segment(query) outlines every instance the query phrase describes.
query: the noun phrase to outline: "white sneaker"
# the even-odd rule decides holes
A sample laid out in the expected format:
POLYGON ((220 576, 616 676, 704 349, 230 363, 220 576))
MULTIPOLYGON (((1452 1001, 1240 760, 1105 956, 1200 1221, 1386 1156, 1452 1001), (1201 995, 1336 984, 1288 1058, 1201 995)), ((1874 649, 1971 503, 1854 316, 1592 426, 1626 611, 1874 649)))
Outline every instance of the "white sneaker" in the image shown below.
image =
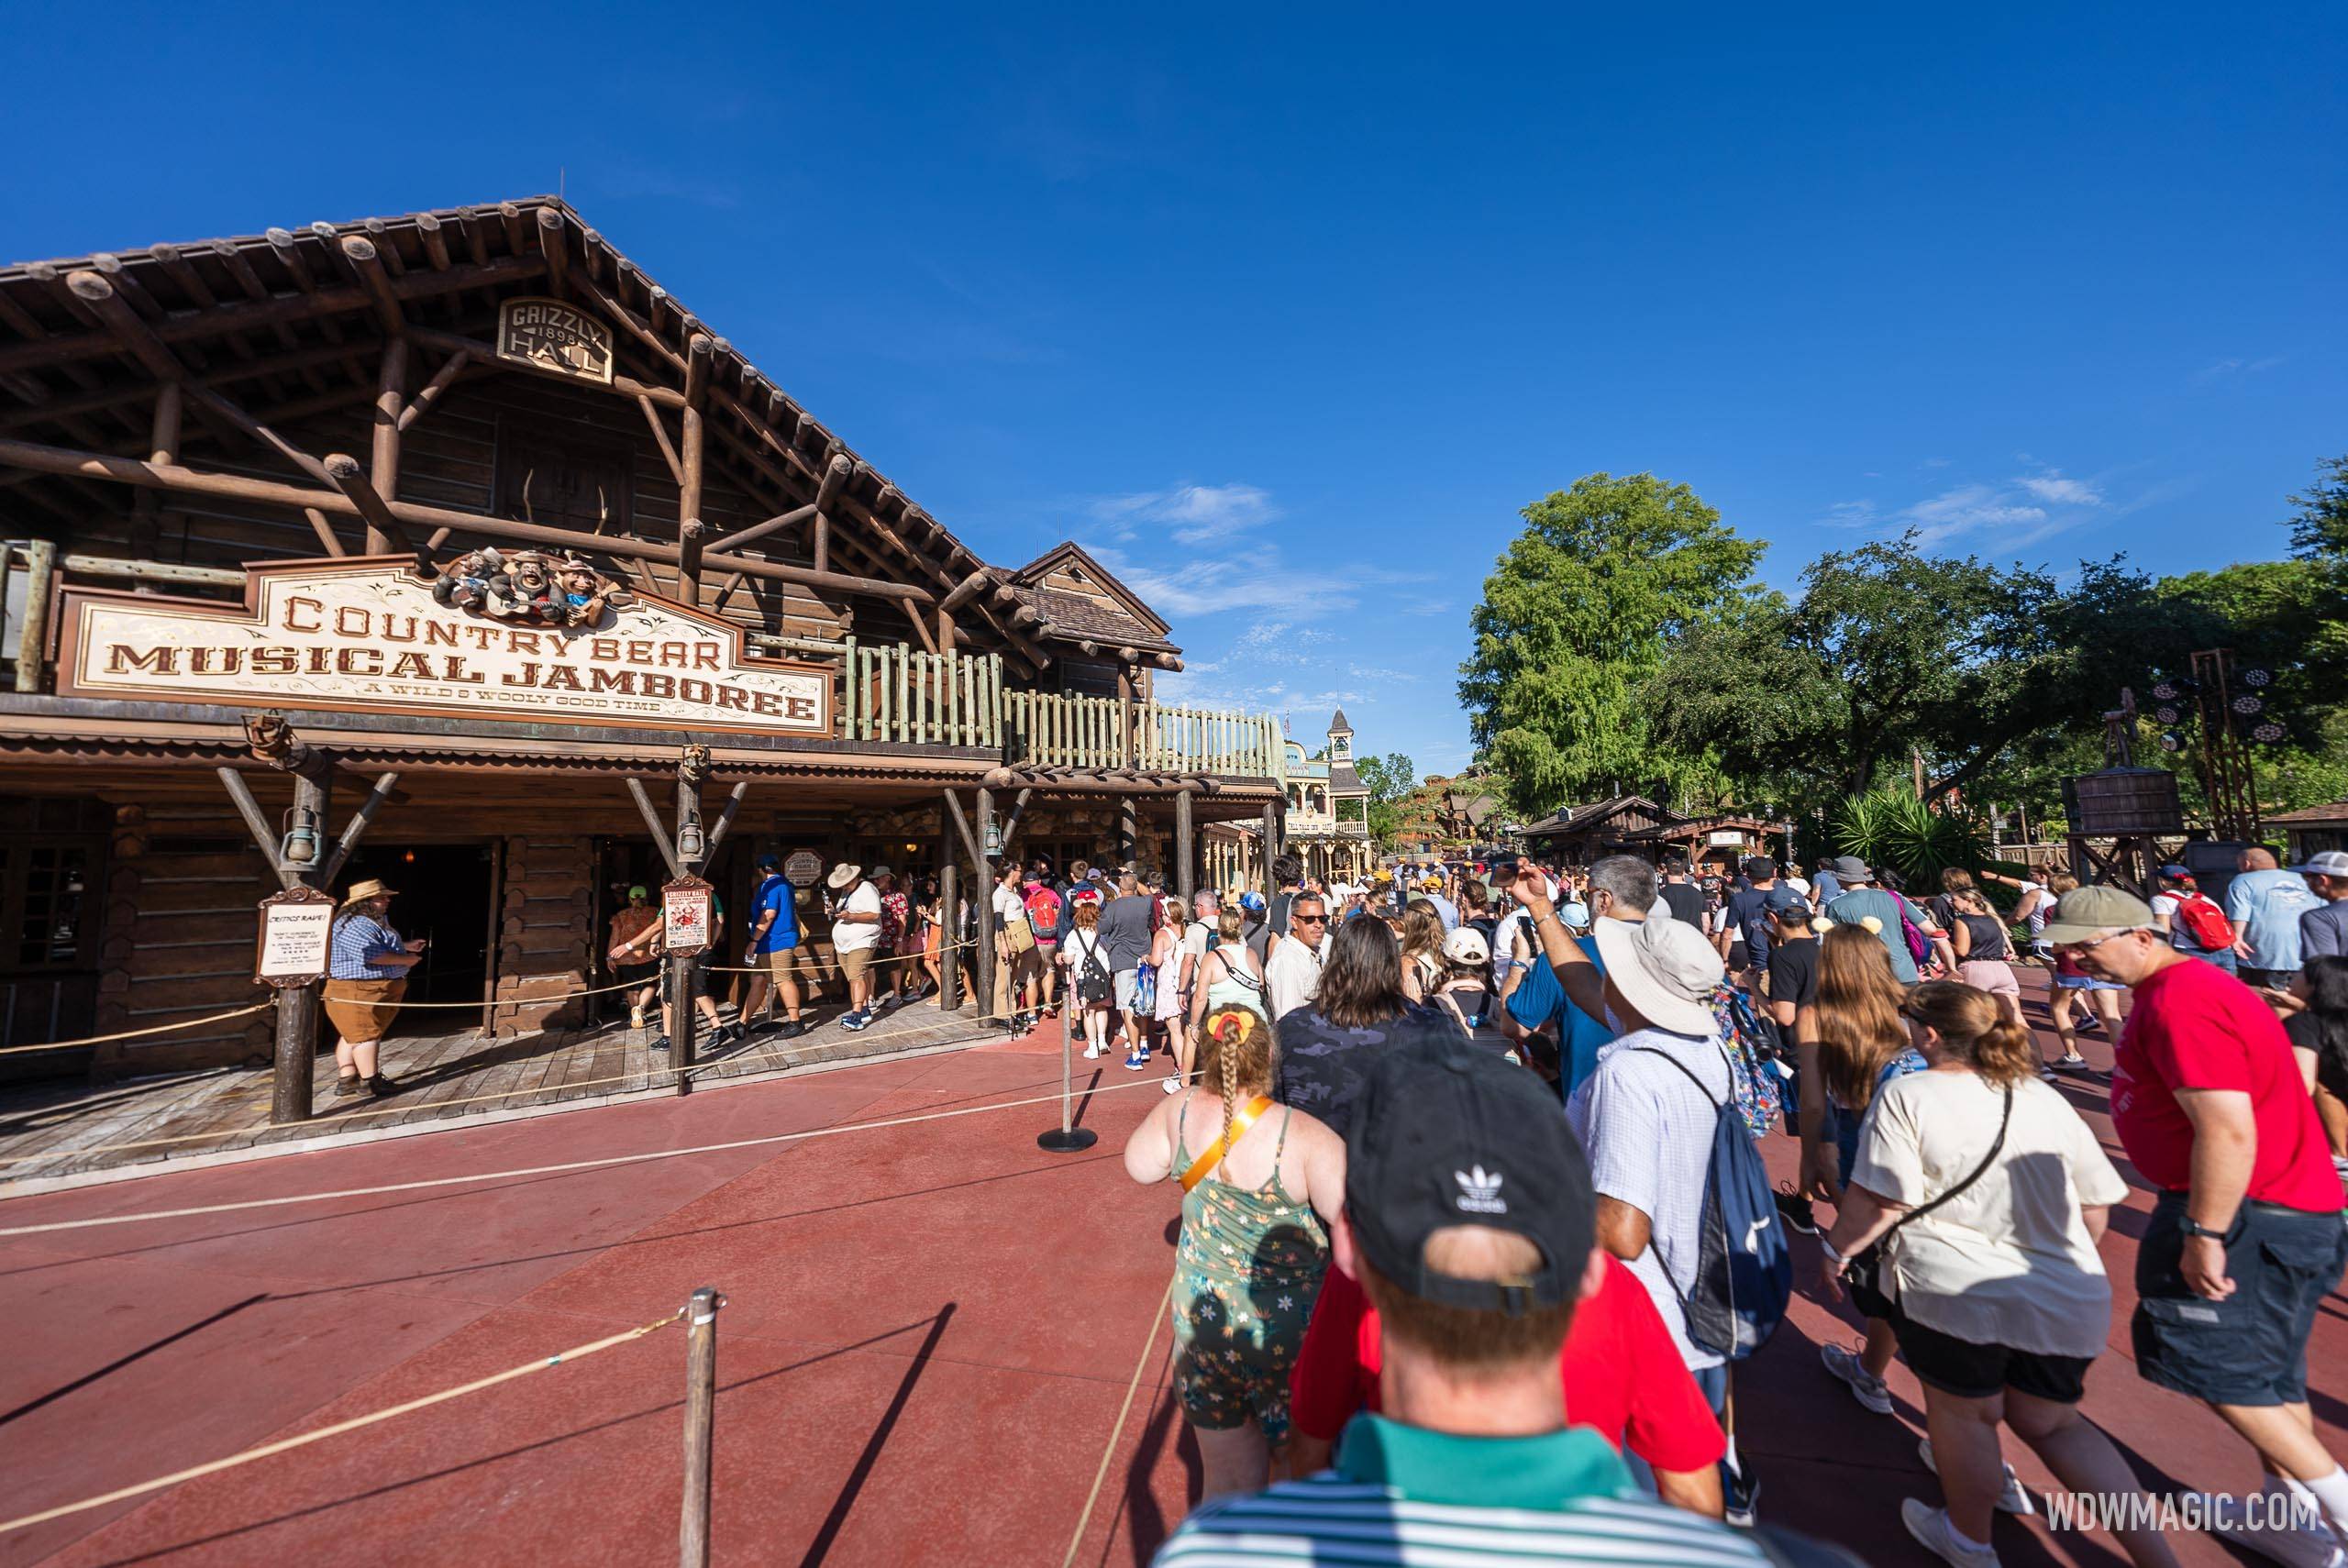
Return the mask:
POLYGON ((1846 1346, 1829 1342, 1821 1346, 1821 1361, 1829 1372, 1848 1386, 1855 1400, 1873 1414, 1888 1415, 1893 1413, 1893 1402, 1885 1382, 1871 1375, 1865 1369, 1858 1353, 1846 1346))
POLYGON ((1162 1080, 1162 1088, 1165 1094, 1171 1095, 1178 1093, 1182 1087, 1181 1077, 1178 1075, 1170 1075, 1162 1080))
POLYGON ((1089 1044, 1080 1055, 1086 1059, 1097 1059, 1107 1054, 1106 1048, 1093 1044, 1089 1044))
MULTIPOLYGON (((2029 1492, 2023 1487, 2010 1463, 2003 1466, 2003 1487, 1995 1506, 1998 1510, 2019 1517, 2032 1517, 2035 1512, 2035 1505, 2029 1492)), ((1922 1463, 1938 1476, 1931 1439, 1925 1438, 1920 1441, 1919 1452, 1922 1463)))
POLYGON ((1997 1568, 1999 1560, 1992 1546, 1967 1546, 1958 1541, 1946 1511, 1914 1498, 1906 1498, 1901 1503, 1901 1518, 1911 1535, 1929 1551, 1957 1568, 1997 1568))
POLYGON ((2212 1497, 2203 1504, 2202 1517, 2212 1521, 2207 1532, 2290 1568, 2344 1568, 2348 1555, 2331 1529, 2320 1525, 2306 1529, 2243 1529, 2245 1511, 2241 1498, 2228 1500, 2212 1497))

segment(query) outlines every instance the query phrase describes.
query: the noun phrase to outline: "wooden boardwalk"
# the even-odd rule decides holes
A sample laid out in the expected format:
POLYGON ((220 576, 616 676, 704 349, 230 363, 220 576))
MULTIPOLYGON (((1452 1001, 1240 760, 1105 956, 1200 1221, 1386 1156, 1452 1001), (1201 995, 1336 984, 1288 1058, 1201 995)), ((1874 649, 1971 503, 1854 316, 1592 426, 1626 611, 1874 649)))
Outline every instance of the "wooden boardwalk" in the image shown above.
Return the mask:
MULTIPOLYGON (((653 1033, 620 1021, 587 1029, 535 1033, 492 1043, 476 1029, 395 1037, 385 1043, 381 1068, 403 1087, 389 1099, 337 1099, 333 1058, 322 1054, 315 1076, 313 1121, 276 1128, 268 1122, 272 1080, 267 1068, 232 1067, 138 1079, 97 1088, 67 1082, 0 1089, 0 1195, 22 1184, 291 1141, 310 1141, 560 1103, 579 1106, 674 1093, 677 1077, 668 1059, 647 1049, 653 1033)), ((696 1082, 771 1077, 827 1063, 1002 1040, 1002 1028, 923 1003, 893 1009, 859 1033, 839 1028, 835 1009, 796 1040, 778 1040, 770 1030, 710 1055, 705 1039, 692 1074, 696 1082)))

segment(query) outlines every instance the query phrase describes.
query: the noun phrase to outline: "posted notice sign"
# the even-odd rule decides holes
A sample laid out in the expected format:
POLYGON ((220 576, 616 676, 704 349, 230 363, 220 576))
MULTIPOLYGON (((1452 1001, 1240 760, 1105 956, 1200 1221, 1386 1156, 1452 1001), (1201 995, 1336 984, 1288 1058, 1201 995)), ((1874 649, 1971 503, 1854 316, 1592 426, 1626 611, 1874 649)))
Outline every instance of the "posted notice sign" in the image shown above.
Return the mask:
POLYGON ((813 851, 803 849, 792 853, 783 863, 785 878, 796 888, 813 887, 822 875, 823 864, 821 856, 813 851))
POLYGON ((712 884, 697 877, 685 877, 665 883, 661 889, 665 948, 670 955, 688 955, 700 953, 711 945, 714 919, 714 889, 712 884))
POLYGON ((280 988, 301 986, 324 978, 327 971, 333 921, 338 904, 330 893, 298 886, 264 899, 260 905, 261 921, 257 947, 256 982, 280 988))

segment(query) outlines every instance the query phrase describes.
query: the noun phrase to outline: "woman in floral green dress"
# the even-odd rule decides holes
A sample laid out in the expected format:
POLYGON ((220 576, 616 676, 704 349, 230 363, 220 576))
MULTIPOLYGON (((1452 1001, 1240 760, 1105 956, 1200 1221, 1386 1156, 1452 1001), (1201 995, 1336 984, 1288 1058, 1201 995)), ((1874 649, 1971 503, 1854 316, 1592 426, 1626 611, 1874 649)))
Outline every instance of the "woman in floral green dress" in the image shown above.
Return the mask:
POLYGON ((1176 1389, 1199 1441, 1204 1473, 1202 1498, 1259 1490, 1268 1483, 1271 1454, 1288 1434, 1290 1377, 1329 1256, 1325 1228, 1343 1203, 1346 1150, 1342 1140, 1316 1118, 1270 1101, 1272 1029, 1258 1011, 1228 1006, 1210 1012, 1199 1050, 1199 1082, 1156 1106, 1124 1147, 1126 1170, 1137 1182, 1179 1181, 1185 1188, 1172 1304, 1178 1351, 1176 1389))

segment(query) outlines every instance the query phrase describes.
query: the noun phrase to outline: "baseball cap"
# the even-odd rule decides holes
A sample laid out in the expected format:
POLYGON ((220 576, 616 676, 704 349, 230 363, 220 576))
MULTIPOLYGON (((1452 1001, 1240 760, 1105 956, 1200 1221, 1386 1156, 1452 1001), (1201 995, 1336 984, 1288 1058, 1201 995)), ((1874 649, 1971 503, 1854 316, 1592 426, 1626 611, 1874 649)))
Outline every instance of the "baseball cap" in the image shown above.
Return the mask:
POLYGON ((1390 1282, 1415 1297, 1452 1307, 1517 1315, 1573 1301, 1594 1237, 1595 1193, 1587 1158, 1553 1089, 1498 1055, 1456 1046, 1380 1054, 1355 1104, 1347 1142, 1346 1211, 1363 1254, 1390 1282), (1478 1224, 1523 1236, 1542 1253, 1542 1266, 1529 1276, 1504 1281, 1471 1280, 1434 1273, 1423 1262, 1426 1242, 1437 1230, 1478 1224))
POLYGON ((1811 911, 1809 902, 1800 890, 1781 885, 1768 890, 1765 896, 1765 909, 1772 915, 1797 912, 1806 915, 1811 911))
POLYGON ((1266 907, 1266 901, 1261 894, 1251 890, 1241 892, 1238 901, 1242 910, 1251 912, 1262 912, 1266 907))
POLYGON ((2154 915, 2149 904, 2121 889, 2104 885, 2087 885, 2065 894, 2057 900, 2054 915, 2039 937, 2052 945, 2089 941, 2103 932, 2154 928, 2154 915))
POLYGON ((2320 875, 2348 878, 2348 852, 2337 851, 2327 851, 2311 856, 2306 863, 2289 868, 2293 873, 2320 875))
POLYGON ((628 896, 632 899, 642 899, 648 898, 648 888, 644 885, 639 884, 631 886, 628 889, 628 896))
POLYGON ((781 863, 780 857, 771 853, 759 855, 756 863, 757 868, 762 870, 779 869, 781 863))
POLYGON ((1755 880, 1773 877, 1776 871, 1775 863, 1764 856, 1747 856, 1742 863, 1742 869, 1747 878, 1755 880))
POLYGON ((1471 965, 1480 965, 1490 962, 1490 947, 1481 933, 1471 927, 1462 926, 1446 934, 1442 944, 1443 955, 1451 962, 1471 965))
POLYGON ((2188 881, 2193 880, 2193 874, 2186 866, 2171 864, 2160 867, 2159 875, 2169 879, 2188 881))

